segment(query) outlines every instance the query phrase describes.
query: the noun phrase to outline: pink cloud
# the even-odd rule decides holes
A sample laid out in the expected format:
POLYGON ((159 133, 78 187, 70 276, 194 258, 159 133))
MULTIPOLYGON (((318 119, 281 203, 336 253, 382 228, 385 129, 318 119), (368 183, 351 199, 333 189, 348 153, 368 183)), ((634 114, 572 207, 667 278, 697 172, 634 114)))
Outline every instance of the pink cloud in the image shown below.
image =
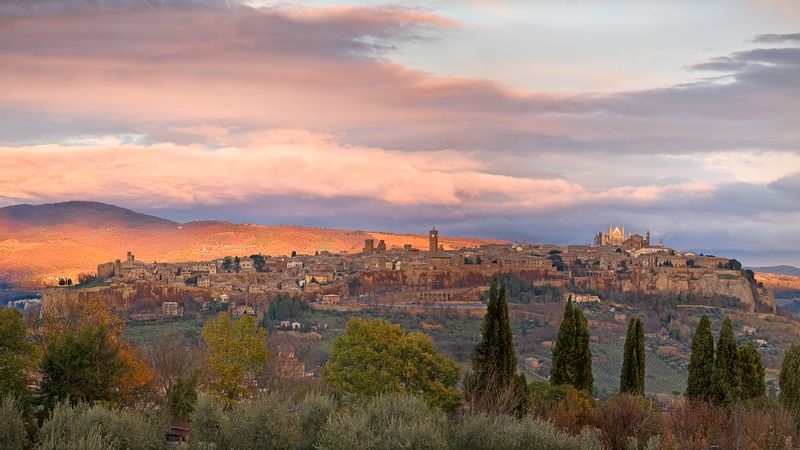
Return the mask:
POLYGON ((251 133, 241 145, 213 149, 200 145, 153 144, 146 146, 102 143, 68 146, 54 144, 22 147, 0 147, 5 162, 0 169, 0 198, 20 200, 61 200, 102 196, 151 207, 164 205, 217 204, 273 195, 321 198, 348 197, 374 199, 397 205, 448 205, 469 210, 516 212, 533 212, 573 206, 603 200, 640 203, 655 202, 675 188, 690 191, 697 187, 621 187, 605 190, 591 190, 563 179, 515 177, 491 173, 484 163, 467 154, 450 150, 422 152, 401 152, 369 147, 342 146, 329 135, 293 129, 280 129, 251 133))

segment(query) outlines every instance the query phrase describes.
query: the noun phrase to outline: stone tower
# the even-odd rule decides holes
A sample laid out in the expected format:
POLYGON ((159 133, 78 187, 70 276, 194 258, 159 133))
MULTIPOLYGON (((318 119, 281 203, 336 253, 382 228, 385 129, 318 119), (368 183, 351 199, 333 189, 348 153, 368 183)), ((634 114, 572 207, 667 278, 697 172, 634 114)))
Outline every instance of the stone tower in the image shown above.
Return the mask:
POLYGON ((430 231, 429 236, 429 250, 430 252, 434 252, 438 251, 439 247, 438 242, 438 231, 437 231, 434 226, 430 231))

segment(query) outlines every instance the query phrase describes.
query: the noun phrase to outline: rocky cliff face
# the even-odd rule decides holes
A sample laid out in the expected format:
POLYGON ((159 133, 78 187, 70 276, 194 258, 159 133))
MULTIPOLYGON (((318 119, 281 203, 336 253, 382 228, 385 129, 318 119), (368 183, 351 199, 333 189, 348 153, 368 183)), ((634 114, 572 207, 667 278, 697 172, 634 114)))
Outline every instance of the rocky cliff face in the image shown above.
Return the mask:
POLYGON ((658 294, 693 295, 699 297, 712 298, 727 297, 737 299, 743 308, 749 311, 775 312, 775 300, 768 291, 761 289, 756 289, 753 283, 739 271, 729 270, 714 270, 671 268, 658 268, 634 270, 627 279, 620 280, 620 287, 623 292, 639 291, 648 294, 658 294))

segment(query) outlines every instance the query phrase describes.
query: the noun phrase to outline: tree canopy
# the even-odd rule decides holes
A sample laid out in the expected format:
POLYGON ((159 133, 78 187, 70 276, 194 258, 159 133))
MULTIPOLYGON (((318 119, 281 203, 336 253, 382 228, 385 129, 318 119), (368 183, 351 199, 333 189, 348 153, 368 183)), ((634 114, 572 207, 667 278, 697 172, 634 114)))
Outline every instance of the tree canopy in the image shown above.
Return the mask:
POLYGON ((29 381, 29 372, 35 365, 35 348, 28 340, 26 336, 26 326, 21 313, 17 308, 0 308, 0 399, 4 398, 8 393, 18 398, 25 394, 29 381))
POLYGON ((723 405, 727 405, 740 398, 741 382, 740 366, 738 359, 738 349, 730 318, 727 316, 723 323, 716 348, 714 363, 714 369, 712 377, 712 397, 717 404, 723 405))
POLYGON ((793 344, 785 351, 784 359, 781 366, 779 378, 780 394, 781 402, 788 407, 796 411, 800 410, 800 344, 793 344))
POLYGON ((643 323, 637 316, 633 316, 629 323, 626 340, 624 347, 623 362, 620 379, 620 392, 640 395, 644 395, 645 387, 645 360, 643 323))
POLYGON ((741 380, 741 396, 744 400, 764 396, 766 391, 765 370, 760 356, 752 341, 739 348, 739 361, 741 380))
POLYGON ((209 350, 207 369, 208 384, 212 392, 217 395, 230 405, 251 392, 257 376, 262 372, 266 363, 271 356, 267 346, 267 338, 266 331, 258 326, 256 320, 253 316, 245 315, 233 321, 228 314, 222 313, 214 320, 207 322, 202 331, 202 335, 209 350))
POLYGON ((108 329, 104 326, 92 326, 88 325, 77 331, 69 330, 62 338, 51 341, 46 350, 40 368, 42 379, 40 386, 40 393, 46 410, 51 409, 57 402, 68 399, 72 402, 117 401, 123 396, 119 386, 124 377, 126 361, 121 358, 119 345, 111 339, 108 329))
POLYGON ((688 372, 688 376, 686 392, 687 397, 694 399, 711 400, 712 396, 712 379, 714 371, 714 344, 710 320, 706 315, 703 315, 699 323, 692 341, 692 348, 688 372))
POLYGON ((419 332, 406 333, 400 326, 381 319, 366 319, 354 318, 348 322, 344 334, 335 340, 329 359, 323 371, 323 376, 334 393, 340 396, 349 396, 359 400, 385 393, 411 394, 423 397, 430 405, 451 409, 458 404, 460 393, 455 387, 459 379, 459 368, 455 362, 435 349, 429 336, 419 332))
POLYGON ((553 353, 550 381, 552 385, 571 385, 580 390, 591 392, 593 388, 593 381, 591 351, 589 343, 590 339, 587 321, 581 309, 575 307, 570 296, 565 307, 564 316, 559 329, 553 353))
POLYGON ((516 370, 517 358, 513 342, 513 337, 508 314, 508 296, 505 284, 498 286, 498 282, 495 278, 490 289, 490 296, 483 322, 481 332, 481 338, 474 350, 472 360, 473 372, 476 377, 479 386, 487 387, 488 382, 494 384, 498 387, 506 387, 514 377, 516 370))

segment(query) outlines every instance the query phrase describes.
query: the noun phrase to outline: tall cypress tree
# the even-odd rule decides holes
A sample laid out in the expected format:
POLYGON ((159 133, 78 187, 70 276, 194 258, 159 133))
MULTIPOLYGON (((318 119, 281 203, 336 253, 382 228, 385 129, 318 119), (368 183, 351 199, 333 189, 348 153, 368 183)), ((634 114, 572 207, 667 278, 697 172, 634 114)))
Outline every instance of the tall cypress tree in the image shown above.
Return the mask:
POLYGON ((800 344, 791 344, 785 352, 779 376, 780 399, 783 404, 796 412, 800 410, 800 344))
POLYGON ((590 341, 587 319, 581 310, 572 304, 571 298, 569 298, 564 313, 564 318, 560 326, 553 353, 550 381, 552 385, 572 384, 577 389, 591 391, 593 387, 593 380, 590 341))
POLYGON ((633 316, 629 323, 624 349, 624 353, 622 369, 620 377, 620 392, 638 395, 644 395, 645 367, 644 339, 643 326, 642 322, 638 317, 633 316))
POLYGON ((494 387, 505 388, 511 383, 516 370, 517 358, 513 343, 513 339, 508 312, 508 297, 505 285, 499 286, 495 278, 490 289, 490 296, 485 317, 483 322, 481 340, 475 348, 472 360, 474 375, 478 377, 478 384, 484 388, 494 387), (491 382, 496 386, 487 386, 491 382))
POLYGON ((686 394, 690 399, 711 400, 712 392, 712 378, 714 370, 714 342, 709 318, 703 314, 692 341, 692 351, 688 371, 688 376, 686 394))
POLYGON ((741 378, 741 396, 743 400, 764 396, 766 391, 765 374, 765 369, 761 360, 761 356, 751 341, 739 349, 739 362, 741 378))
POLYGON ((573 364, 576 351, 576 332, 573 317, 574 306, 570 295, 564 311, 563 319, 560 325, 556 341, 552 353, 552 358, 550 376, 550 383, 553 385, 573 384, 576 377, 573 364))
POLYGON ((574 307, 573 312, 577 332, 576 347, 576 358, 575 362, 576 366, 576 379, 574 385, 577 389, 586 391, 592 393, 593 387, 592 358, 590 344, 590 336, 588 328, 588 322, 582 310, 574 307))
POLYGON ((712 392, 713 398, 716 403, 722 405, 727 405, 738 399, 741 393, 741 381, 740 368, 738 358, 738 349, 730 318, 726 317, 721 329, 716 349, 714 370, 712 378, 713 387, 712 392))

